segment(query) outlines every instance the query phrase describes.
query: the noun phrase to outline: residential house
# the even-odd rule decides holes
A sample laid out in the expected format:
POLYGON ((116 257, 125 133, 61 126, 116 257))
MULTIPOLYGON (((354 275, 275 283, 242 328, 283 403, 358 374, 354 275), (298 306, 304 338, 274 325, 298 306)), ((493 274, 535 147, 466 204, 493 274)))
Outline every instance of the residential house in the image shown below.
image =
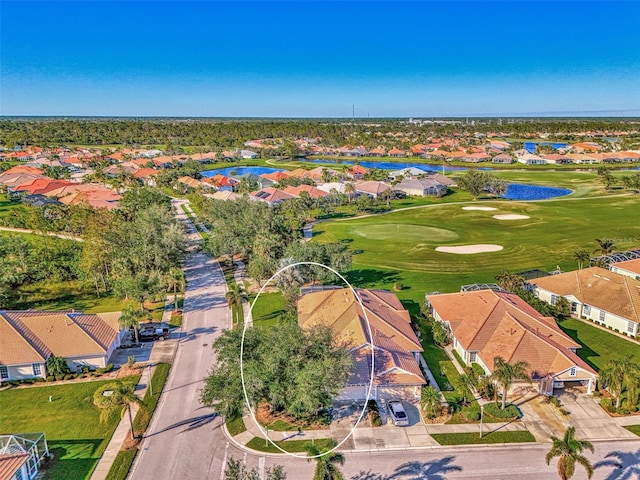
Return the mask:
POLYGON ((253 159, 258 158, 259 155, 257 153, 250 150, 246 150, 242 149, 244 150, 240 150, 240 158, 245 159, 253 159))
POLYGON ((502 153, 492 158, 492 163, 499 164, 511 164, 514 162, 514 158, 510 155, 505 153, 502 153))
POLYGON ((392 187, 388 184, 384 182, 376 181, 364 181, 355 184, 355 189, 357 193, 361 194, 365 194, 375 198, 382 196, 387 191, 392 192, 392 187))
POLYGON ((318 167, 308 171, 308 176, 316 182, 322 182, 330 179, 333 177, 342 178, 342 172, 329 168, 325 167, 318 167))
POLYGON ((427 174, 427 171, 414 167, 410 167, 406 168, 389 172, 387 175, 390 179, 394 181, 398 179, 398 177, 404 177, 402 178, 422 176, 427 174))
POLYGON ((614 273, 628 276, 636 280, 640 280, 640 258, 636 258, 638 259, 629 260, 610 264, 609 269, 614 273))
POLYGON ((210 183, 201 181, 188 176, 183 176, 178 178, 177 182, 182 185, 183 185, 191 189, 211 189, 214 187, 210 183))
POLYGON ((386 151, 384 147, 380 146, 378 146, 368 152, 368 156, 375 157, 382 157, 386 156, 386 151))
POLYGON ((242 198, 242 196, 229 190, 220 190, 212 194, 203 194, 208 197, 216 200, 229 201, 234 201, 242 198))
POLYGON ((95 368, 106 366, 113 352, 121 343, 121 335, 118 323, 120 312, 93 314, 85 314, 81 312, 55 311, 8 311, 0 310, 0 380, 17 380, 29 378, 47 377, 46 360, 53 355, 64 358, 72 372, 86 365, 95 368))
POLYGON ((582 153, 569 153, 569 154, 564 155, 574 163, 581 164, 587 164, 600 163, 600 159, 594 156, 582 153))
POLYGON ((262 174, 258 176, 268 179, 272 181, 272 182, 277 183, 284 179, 288 178, 289 176, 290 175, 286 172, 277 171, 275 172, 262 174))
POLYGON ((394 190, 401 191, 410 196, 434 196, 439 197, 445 194, 447 190, 447 186, 431 178, 404 178, 402 181, 394 186, 394 190))
POLYGON ((0 435, 0 480, 33 480, 40 477, 39 470, 42 463, 49 455, 47 442, 44 433, 27 433, 23 434, 8 434, 0 435))
POLYGON ((381 290, 356 289, 357 298, 350 288, 307 293, 301 296, 298 301, 298 321, 301 327, 307 328, 319 325, 329 326, 338 341, 348 345, 354 364, 354 369, 338 399, 363 401, 367 399, 371 377, 372 365, 371 361, 372 349, 374 354, 373 379, 370 397, 379 400, 401 399, 412 402, 419 400, 422 386, 427 383, 419 366, 420 359, 423 349, 410 324, 410 316, 393 293, 381 290))
POLYGON ((393 148, 389 150, 387 154, 390 157, 397 158, 402 157, 406 157, 406 152, 402 150, 395 148, 393 148))
POLYGON ((488 154, 481 152, 477 152, 475 153, 466 154, 466 155, 462 157, 462 161, 470 163, 476 163, 488 161, 492 158, 488 154))
POLYGON ((272 187, 268 187, 263 189, 249 193, 252 198, 268 203, 271 206, 281 203, 286 200, 298 198, 298 196, 286 192, 272 187))
POLYGON ((551 154, 541 155, 541 157, 545 159, 548 164, 569 164, 574 163, 572 159, 566 155, 562 154, 555 153, 551 154))
POLYGON ((453 338, 453 347, 467 365, 478 363, 488 375, 493 373, 494 359, 499 356, 509 363, 526 361, 528 365, 527 372, 538 385, 541 394, 553 394, 554 382, 567 381, 584 383, 589 393, 595 388, 597 373, 575 353, 581 346, 559 328, 554 318, 543 316, 516 294, 488 289, 448 294, 427 295, 426 299, 435 320, 448 324, 453 338))
POLYGON ((345 174, 351 178, 358 180, 362 179, 369 171, 370 170, 357 164, 345 169, 345 174))
POLYGON ((317 188, 318 188, 326 192, 331 193, 334 191, 338 193, 345 193, 345 184, 341 182, 328 182, 330 183, 325 183, 319 184, 317 188))
POLYGON ((298 197, 302 196, 303 191, 311 198, 321 198, 329 196, 329 193, 323 190, 310 185, 303 184, 295 187, 293 186, 287 186, 283 191, 290 194, 294 195, 298 197))
POLYGON ((239 181, 229 177, 220 174, 216 174, 215 176, 203 178, 202 181, 213 185, 219 190, 224 190, 233 191, 234 187, 238 185, 239 181))
POLYGON ((537 297, 553 305, 557 302, 558 298, 563 297, 567 299, 571 306, 571 313, 590 320, 596 323, 629 336, 636 337, 638 333, 638 325, 640 321, 640 281, 628 276, 613 272, 600 267, 591 267, 575 271, 553 275, 528 281, 537 297))
POLYGON ((547 164, 547 160, 535 154, 526 152, 517 156, 517 162, 527 165, 536 165, 547 164))

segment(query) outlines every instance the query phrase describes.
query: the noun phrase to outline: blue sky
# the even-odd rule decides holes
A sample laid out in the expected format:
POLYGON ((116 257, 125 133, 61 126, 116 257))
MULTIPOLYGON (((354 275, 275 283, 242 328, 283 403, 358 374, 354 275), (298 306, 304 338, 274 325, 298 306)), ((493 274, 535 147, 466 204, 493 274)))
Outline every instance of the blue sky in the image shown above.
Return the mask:
POLYGON ((350 117, 354 103, 357 117, 395 117, 574 114, 579 115, 640 115, 640 2, 533 2, 331 1, 185 2, 157 1, 14 2, 3 0, 0 4, 1 58, 0 115, 219 116, 350 117))

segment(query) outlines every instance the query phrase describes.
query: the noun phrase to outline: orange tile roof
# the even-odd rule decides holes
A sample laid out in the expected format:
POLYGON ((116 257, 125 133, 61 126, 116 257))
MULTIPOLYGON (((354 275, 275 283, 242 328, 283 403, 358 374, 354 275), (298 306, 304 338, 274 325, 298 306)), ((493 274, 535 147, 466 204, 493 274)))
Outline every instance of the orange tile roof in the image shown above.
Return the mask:
POLYGON ((296 187, 292 186, 287 186, 283 191, 299 197, 303 191, 308 193, 311 198, 319 198, 329 196, 329 193, 312 186, 303 184, 296 187))
POLYGON ((614 267, 614 266, 634 273, 640 275, 640 258, 638 259, 631 260, 620 262, 612 263, 611 266, 614 267))
POLYGON ((261 190, 252 192, 249 194, 253 197, 271 204, 278 202, 295 198, 297 198, 297 196, 287 192, 272 187, 268 187, 261 190))
POLYGON ((422 352, 422 347, 410 324, 410 316, 393 293, 385 291, 360 289, 356 290, 365 308, 371 331, 370 336, 363 310, 350 288, 304 294, 298 301, 298 322, 303 327, 310 327, 316 325, 325 325, 329 326, 339 342, 344 342, 351 346, 356 369, 348 383, 353 384, 367 383, 370 376, 371 362, 370 342, 375 346, 375 383, 380 384, 425 384, 424 378, 411 352, 422 352))
POLYGON ((22 185, 16 188, 16 191, 22 191, 27 192, 30 194, 44 194, 55 189, 63 187, 67 185, 71 185, 73 183, 66 180, 55 180, 47 178, 36 179, 33 183, 26 185, 22 185))
POLYGON ((39 311, 0 311, 0 364, 8 365, 43 362, 52 354, 57 356, 66 357, 89 355, 104 355, 119 332, 114 326, 113 318, 73 312, 39 311))
POLYGON ((158 170, 151 168, 140 168, 133 173, 134 178, 147 178, 147 177, 156 175, 160 172, 158 170))
POLYGON ((18 453, 0 454, 0 480, 8 480, 13 479, 16 473, 23 465, 27 460, 29 458, 30 454, 26 452, 18 453))
POLYGON ((270 173, 267 173, 259 175, 259 176, 275 182, 279 182, 281 180, 289 177, 289 174, 285 172, 274 172, 270 173))
POLYGON ((448 322, 456 339, 466 351, 476 351, 490 371, 493 367, 493 360, 497 355, 509 362, 524 360, 529 364, 529 373, 538 378, 559 374, 575 365, 594 376, 595 372, 571 350, 582 347, 562 331, 552 317, 544 317, 518 296, 512 293, 481 290, 481 291, 434 295, 428 296, 428 300, 441 319, 448 322))
POLYGON ((528 282, 557 295, 564 296, 572 295, 581 302, 640 324, 640 282, 628 276, 615 273, 600 267, 591 267, 580 270, 539 278, 528 282))
POLYGON ((42 169, 30 166, 24 165, 16 165, 2 172, 3 175, 8 174, 15 173, 19 173, 35 175, 42 175, 45 173, 42 169))

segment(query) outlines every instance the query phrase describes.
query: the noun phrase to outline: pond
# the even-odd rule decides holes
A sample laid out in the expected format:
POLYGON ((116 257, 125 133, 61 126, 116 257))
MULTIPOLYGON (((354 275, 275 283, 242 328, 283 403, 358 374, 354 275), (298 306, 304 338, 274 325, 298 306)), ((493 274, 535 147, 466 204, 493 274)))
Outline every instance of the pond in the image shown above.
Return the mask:
MULTIPOLYGON (((430 172, 443 172, 443 164, 429 164, 405 162, 363 161, 357 161, 358 164, 366 168, 373 168, 387 170, 399 170, 407 168, 418 168, 430 172)), ((302 159, 301 162, 310 163, 330 164, 333 163, 335 164, 339 161, 331 159, 302 159)), ((450 166, 444 165, 444 171, 462 171, 467 169, 463 167, 450 166)), ((343 160, 338 163, 344 165, 352 165, 356 164, 356 160, 343 160)))
POLYGON ((503 198, 514 200, 540 200, 553 198, 568 195, 573 192, 570 189, 554 187, 550 187, 512 183, 508 186, 507 191, 503 198))
POLYGON ((240 176, 250 174, 259 175, 269 173, 286 171, 283 169, 279 169, 266 167, 254 166, 239 166, 237 167, 231 167, 201 171, 203 177, 211 177, 217 174, 220 174, 225 176, 229 176, 232 172, 236 172, 234 176, 240 176))

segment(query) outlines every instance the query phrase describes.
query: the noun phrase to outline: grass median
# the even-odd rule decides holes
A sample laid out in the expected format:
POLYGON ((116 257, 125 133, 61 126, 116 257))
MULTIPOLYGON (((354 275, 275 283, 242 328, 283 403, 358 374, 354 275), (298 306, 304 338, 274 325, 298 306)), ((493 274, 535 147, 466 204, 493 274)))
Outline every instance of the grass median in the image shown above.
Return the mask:
MULTIPOLYGON (((283 449, 288 452, 296 453, 305 452, 308 445, 315 444, 321 451, 331 449, 335 445, 333 439, 327 438, 321 438, 323 439, 307 440, 298 440, 278 441, 274 442, 283 449)), ((283 453, 271 443, 260 437, 254 437, 245 445, 254 450, 270 453, 283 453)))
POLYGON ((526 443, 535 442, 535 438, 528 430, 523 431, 519 431, 493 432, 484 434, 481 439, 478 433, 457 433, 435 434, 430 435, 441 445, 462 445, 485 444, 518 443, 526 443))

